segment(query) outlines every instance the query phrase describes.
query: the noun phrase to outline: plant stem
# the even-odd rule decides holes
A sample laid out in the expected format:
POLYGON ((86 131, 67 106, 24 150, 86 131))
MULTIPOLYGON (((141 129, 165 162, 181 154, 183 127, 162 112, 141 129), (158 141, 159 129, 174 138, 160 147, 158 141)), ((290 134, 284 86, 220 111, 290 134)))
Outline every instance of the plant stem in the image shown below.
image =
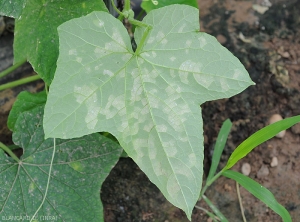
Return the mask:
POLYGON ((33 75, 35 76, 32 76, 18 80, 11 82, 1 85, 0 86, 0 91, 6 89, 18 86, 24 84, 35 81, 41 79, 38 75, 33 75))
POLYGON ((115 4, 114 0, 111 0, 111 3, 116 12, 121 16, 121 14, 124 18, 124 14, 119 10, 115 4))
MULTIPOLYGON (((140 21, 141 21, 141 19, 142 17, 145 12, 146 11, 142 9, 138 15, 137 15, 135 20, 140 21)), ((132 25, 132 32, 134 32, 136 28, 136 25, 132 25)))
POLYGON ((220 177, 223 171, 220 171, 220 172, 215 175, 215 176, 210 179, 212 180, 206 181, 206 183, 202 190, 201 191, 200 196, 198 201, 200 201, 202 197, 206 191, 209 186, 217 179, 220 177))
POLYGON ((129 22, 134 25, 136 25, 134 26, 144 27, 148 28, 149 26, 149 31, 152 27, 140 21, 133 19, 129 19, 129 22))
POLYGON ((118 17, 118 20, 122 22, 124 18, 124 16, 120 14, 118 17))
POLYGON ((5 76, 18 68, 22 65, 28 60, 26 59, 23 60, 11 66, 5 70, 1 72, 0 73, 0 78, 5 76))
POLYGON ((137 16, 136 15, 136 20, 139 20, 140 22, 141 18, 145 12, 145 11, 143 8, 137 16))
POLYGON ((130 0, 125 0, 124 10, 126 11, 130 10, 130 0))
POLYGON ((239 184, 240 183, 236 182, 236 186, 238 198, 240 206, 240 208, 242 216, 244 222, 247 222, 246 218, 244 214, 244 210, 241 197, 239 188, 239 184))
POLYGON ((0 148, 1 148, 7 153, 16 161, 19 163, 21 162, 19 158, 5 145, 1 142, 0 143, 0 148))

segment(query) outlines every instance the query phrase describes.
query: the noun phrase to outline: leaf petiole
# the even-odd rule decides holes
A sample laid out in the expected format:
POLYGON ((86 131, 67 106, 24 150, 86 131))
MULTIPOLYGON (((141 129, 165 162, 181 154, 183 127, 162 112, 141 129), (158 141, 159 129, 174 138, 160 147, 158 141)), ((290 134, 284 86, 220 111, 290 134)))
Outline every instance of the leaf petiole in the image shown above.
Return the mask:
POLYGON ((13 153, 11 149, 10 149, 5 145, 1 142, 0 143, 0 148, 2 148, 5 152, 9 154, 10 156, 11 157, 16 161, 19 163, 22 161, 13 153))
POLYGON ((119 15, 119 20, 122 20, 123 18, 127 18, 129 22, 133 25, 146 28, 144 32, 144 34, 138 47, 137 46, 136 54, 140 54, 139 53, 143 45, 148 34, 152 27, 138 20, 134 19, 134 13, 130 8, 130 0, 125 0, 125 6, 123 12, 120 11, 116 6, 114 2, 114 0, 111 0, 112 5, 119 15))
POLYGON ((124 10, 126 11, 130 10, 130 0, 125 0, 124 10))
POLYGON ((27 60, 25 59, 11 66, 5 70, 1 72, 0 73, 0 78, 3 77, 12 72, 24 64, 27 60))
POLYGON ((14 87, 25 84, 31 82, 41 79, 40 76, 36 75, 32 76, 25 78, 14 81, 1 85, 0 86, 0 91, 3 90, 14 87))
POLYGON ((111 3, 116 12, 121 16, 125 17, 125 15, 119 10, 115 4, 114 0, 111 0, 111 3))
POLYGON ((136 18, 139 22, 140 21, 143 15, 146 13, 144 9, 142 9, 139 13, 136 18))
POLYGON ((141 27, 147 27, 145 28, 150 27, 152 28, 152 27, 138 20, 132 19, 128 18, 130 19, 128 19, 131 24, 141 27))

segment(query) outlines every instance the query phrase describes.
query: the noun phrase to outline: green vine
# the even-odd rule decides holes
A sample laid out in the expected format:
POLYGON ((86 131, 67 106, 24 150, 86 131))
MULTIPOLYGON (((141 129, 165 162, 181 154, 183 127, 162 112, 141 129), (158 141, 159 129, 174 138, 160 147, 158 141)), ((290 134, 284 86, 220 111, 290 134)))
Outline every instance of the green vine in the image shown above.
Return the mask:
POLYGON ((25 78, 14 81, 1 85, 0 86, 0 91, 3 90, 14 87, 25 84, 31 82, 41 79, 40 76, 36 75, 32 76, 25 78))
POLYGON ((1 72, 0 73, 0 78, 3 77, 12 72, 18 68, 22 65, 28 60, 25 59, 17 63, 12 66, 11 66, 5 70, 1 72))

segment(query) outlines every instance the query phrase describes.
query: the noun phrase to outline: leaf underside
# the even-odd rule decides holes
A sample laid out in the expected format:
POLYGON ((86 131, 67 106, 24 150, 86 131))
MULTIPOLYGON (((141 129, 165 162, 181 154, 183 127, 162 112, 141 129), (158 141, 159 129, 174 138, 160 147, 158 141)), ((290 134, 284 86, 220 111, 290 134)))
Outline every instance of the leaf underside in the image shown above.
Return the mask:
POLYGON ((15 24, 14 55, 14 62, 16 63, 27 59, 38 74, 49 86, 53 78, 56 67, 56 62, 59 54, 58 47, 59 46, 58 39, 57 27, 61 24, 73 18, 80 17, 96 10, 101 11, 107 11, 106 7, 103 1, 97 0, 81 1, 83 0, 47 0, 43 1, 37 0, 27 0, 26 3, 15 24))
MULTIPOLYGON (((77 137, 95 132, 104 131, 109 132, 115 136, 127 153, 139 166, 172 204, 184 210, 189 218, 201 190, 203 167, 203 136, 201 112, 200 105, 206 101, 229 97, 240 92, 253 83, 243 65, 226 49, 219 44, 215 38, 199 31, 198 9, 189 6, 179 5, 172 5, 161 9, 153 10, 144 18, 143 22, 152 27, 144 45, 139 54, 133 52, 128 34, 122 23, 105 12, 94 12, 84 17, 66 22, 58 28, 60 47, 60 53, 57 64, 56 74, 50 89, 44 115, 44 128, 46 137, 67 138, 77 137)), ((137 27, 134 35, 136 43, 140 44, 145 28, 137 27)))
MULTIPOLYGON (((68 140, 56 139, 56 150, 48 192, 46 199, 36 218, 43 220, 42 218, 47 218, 52 221, 94 221, 96 222, 103 221, 103 208, 99 197, 101 185, 109 173, 111 169, 116 163, 122 151, 120 146, 97 133, 76 139, 68 140)), ((22 164, 17 163, 0 149, 0 218, 4 218, 14 220, 29 221, 42 202, 46 187, 53 148, 53 139, 44 140, 44 135, 42 125, 42 120, 44 105, 37 108, 21 113, 15 125, 15 131, 13 134, 13 142, 23 148, 24 153, 21 158, 22 164), (14 215, 19 217, 13 219, 14 215)))

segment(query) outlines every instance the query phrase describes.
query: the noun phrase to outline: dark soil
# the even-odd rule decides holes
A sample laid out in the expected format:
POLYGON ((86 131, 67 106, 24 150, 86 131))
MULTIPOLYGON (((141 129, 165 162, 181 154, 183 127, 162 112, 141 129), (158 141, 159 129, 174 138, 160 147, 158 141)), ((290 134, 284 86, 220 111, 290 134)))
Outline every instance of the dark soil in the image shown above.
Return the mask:
MULTIPOLYGON (((253 4, 263 4, 269 1, 261 0, 199 0, 201 25, 201 30, 209 33, 214 36, 235 55, 240 59, 247 69, 252 79, 256 84, 240 94, 229 99, 208 102, 202 105, 204 125, 205 147, 205 176, 208 172, 214 144, 221 125, 228 118, 234 123, 224 151, 219 168, 223 167, 233 150, 250 135, 268 124, 268 120, 272 114, 279 114, 284 118, 300 115, 300 0, 285 1, 281 0, 270 0, 272 5, 263 15, 252 9, 253 4)), ((188 221, 183 211, 171 205, 130 158, 121 158, 104 183, 101 190, 101 197, 105 210, 105 222, 133 222, 146 221, 169 222, 183 222, 188 221)), ((249 163, 251 167, 250 177, 269 189, 280 203, 289 211, 294 221, 300 221, 300 166, 298 160, 300 156, 300 128, 299 124, 288 130, 282 139, 274 138, 256 148, 246 157, 239 162, 232 169, 240 172, 243 163, 249 163), (258 177, 258 171, 263 167, 268 168, 270 174, 258 177), (272 157, 278 157, 278 165, 274 167, 270 166, 272 157)), ((237 195, 235 182, 222 177, 218 180, 207 190, 206 195, 230 221, 242 221, 237 195)), ((11 143, 11 133, 6 127, 7 116, 17 94, 23 90, 35 92, 44 88, 41 82, 0 92, 0 141, 7 144, 11 143)), ((240 188, 241 195, 247 221, 254 222, 260 221, 265 222, 281 221, 280 217, 244 189, 240 188)), ((12 64, 12 50, 13 34, 6 32, 0 39, 0 71, 12 64)), ((1 84, 22 76, 29 76, 33 72, 28 63, 9 76, 0 80, 1 84)), ((192 221, 202 222, 211 221, 203 211, 195 208, 192 217, 192 221)), ((202 200, 196 205, 209 209, 202 200)))

